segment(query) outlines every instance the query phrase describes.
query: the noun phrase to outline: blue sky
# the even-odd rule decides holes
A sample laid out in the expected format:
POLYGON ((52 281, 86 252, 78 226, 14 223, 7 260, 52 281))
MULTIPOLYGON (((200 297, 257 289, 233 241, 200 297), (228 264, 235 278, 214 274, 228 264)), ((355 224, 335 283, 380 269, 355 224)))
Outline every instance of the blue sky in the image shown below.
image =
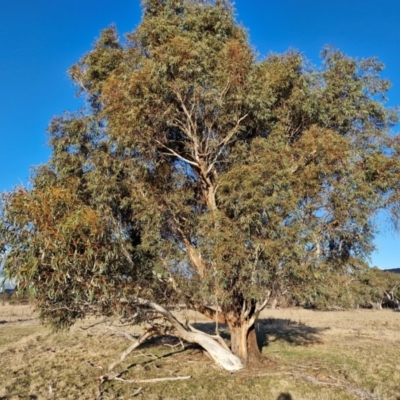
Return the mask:
MULTIPOLYGON (((7 0, 2 0, 0 16, 0 134, 1 146, 0 169, 0 191, 9 190, 16 185, 27 185, 31 167, 46 162, 50 154, 46 144, 46 127, 52 117, 65 111, 77 109, 81 103, 73 96, 75 92, 66 74, 67 69, 89 50, 100 30, 114 22, 121 34, 130 31, 141 21, 140 0, 7 0)), ((272 52, 282 53, 290 47, 299 50, 315 64, 319 63, 319 52, 325 44, 334 45, 349 55, 362 58, 376 55, 386 66, 383 76, 392 81, 388 105, 400 105, 400 0, 236 0, 237 19, 249 30, 251 43, 262 56, 272 52)), ((376 242, 380 251, 373 255, 371 264, 386 268, 400 267, 400 236, 392 234, 384 223, 381 233, 376 242)))

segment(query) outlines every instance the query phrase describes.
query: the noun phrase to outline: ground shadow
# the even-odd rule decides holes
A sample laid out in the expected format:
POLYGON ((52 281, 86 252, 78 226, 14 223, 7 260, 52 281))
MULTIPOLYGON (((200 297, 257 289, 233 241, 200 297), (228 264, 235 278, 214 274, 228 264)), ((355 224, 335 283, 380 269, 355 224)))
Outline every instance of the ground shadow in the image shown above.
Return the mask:
MULTIPOLYGON (((20 319, 12 320, 0 320, 0 324, 10 324, 20 322, 24 322, 38 319, 36 318, 27 318, 23 319, 19 318, 20 319)), ((1 397, 0 399, 1 400, 1 397)))
MULTIPOLYGON (((136 361, 128 365, 124 371, 126 372, 138 366, 147 370, 149 365, 164 359, 175 356, 178 354, 189 351, 190 350, 194 350, 201 349, 199 346, 190 344, 185 344, 185 346, 180 348, 173 349, 169 352, 161 355, 157 355, 149 353, 150 354, 143 354, 144 358, 148 358, 146 360, 142 360, 136 361)), ((146 348, 150 348, 156 345, 162 345, 164 341, 163 340, 164 337, 160 337, 158 338, 154 338, 145 342, 141 348, 143 352, 146 348)), ((171 338, 171 342, 172 341, 177 338, 171 338)), ((177 345, 181 344, 178 341, 177 345)))
MULTIPOLYGON (((321 343, 323 342, 321 336, 322 333, 331 328, 318 328, 309 326, 303 323, 294 321, 289 319, 265 318, 263 319, 259 319, 256 323, 256 327, 257 341, 261 347, 266 346, 275 341, 282 340, 295 345, 307 345, 321 343)), ((198 322, 191 325, 197 329, 212 334, 216 332, 216 324, 212 322, 198 322)), ((223 324, 219 324, 218 329, 220 336, 227 340, 230 340, 230 334, 228 326, 223 324)))
POLYGON ((290 319, 270 318, 257 320, 256 327, 260 340, 263 336, 265 340, 258 343, 265 345, 275 341, 282 340, 295 345, 305 345, 321 343, 323 342, 321 335, 325 331, 329 329, 329 327, 321 328, 312 327, 303 323, 294 321, 290 319))
POLYGON ((292 396, 288 393, 281 393, 277 398, 277 400, 293 400, 292 396))
POLYGON ((180 347, 184 350, 185 349, 196 349, 201 347, 198 345, 186 342, 181 340, 175 336, 171 335, 160 335, 158 336, 154 336, 148 339, 140 345, 140 349, 153 348, 159 346, 163 346, 167 348, 177 348, 177 350, 173 352, 168 354, 169 355, 175 354, 179 353, 178 348, 180 347), (182 345, 184 342, 184 349, 183 349, 182 345))
POLYGON ((282 393, 275 399, 278 400, 293 400, 293 398, 291 394, 289 393, 282 393))
MULTIPOLYGON (((194 328, 207 333, 210 334, 215 334, 216 332, 216 324, 213 322, 196 322, 198 323, 193 323, 191 324, 194 328)), ((219 323, 218 326, 218 332, 219 334, 223 339, 230 340, 230 333, 228 325, 219 323)))

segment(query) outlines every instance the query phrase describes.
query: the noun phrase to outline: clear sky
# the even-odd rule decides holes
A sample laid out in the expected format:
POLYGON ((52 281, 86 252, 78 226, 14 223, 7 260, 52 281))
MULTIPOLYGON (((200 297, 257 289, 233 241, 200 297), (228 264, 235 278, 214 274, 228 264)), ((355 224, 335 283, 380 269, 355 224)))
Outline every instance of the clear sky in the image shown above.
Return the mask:
MULTIPOLYGON (((0 191, 9 190, 16 185, 27 185, 31 167, 46 162, 49 156, 49 150, 46 146, 46 127, 52 117, 65 111, 77 109, 81 103, 73 96, 75 92, 66 74, 67 69, 89 50, 100 30, 114 22, 121 34, 133 30, 141 20, 140 0, 1 0, 0 23, 0 134, 1 146, 0 169, 0 191)), ((236 0, 237 19, 249 30, 251 42, 262 57, 271 52, 281 53, 290 48, 298 49, 315 64, 319 63, 319 52, 325 44, 334 45, 349 55, 361 58, 376 56, 387 65, 383 76, 390 79, 394 85, 389 93, 389 105, 400 105, 400 0, 236 0)), ((400 236, 394 236, 383 223, 381 235, 375 241, 380 251, 373 255, 371 264, 384 268, 400 267, 400 236)))

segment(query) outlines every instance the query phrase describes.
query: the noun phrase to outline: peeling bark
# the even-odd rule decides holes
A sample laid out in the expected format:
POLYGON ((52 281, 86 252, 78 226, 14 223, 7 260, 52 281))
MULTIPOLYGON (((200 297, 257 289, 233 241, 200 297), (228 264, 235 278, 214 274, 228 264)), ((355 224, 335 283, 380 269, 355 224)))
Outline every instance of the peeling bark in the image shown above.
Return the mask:
POLYGON ((250 363, 261 359, 261 354, 256 335, 255 326, 244 323, 244 324, 237 326, 231 328, 231 348, 232 352, 238 356, 242 361, 246 363, 250 363))
POLYGON ((245 325, 233 326, 230 328, 231 334, 231 348, 232 352, 238 356, 242 360, 246 363, 248 359, 247 342, 247 337, 249 328, 246 323, 245 325))
POLYGON ((261 358, 261 353, 258 345, 255 328, 255 323, 261 311, 265 308, 270 296, 270 292, 268 292, 264 301, 260 302, 247 304, 246 302, 243 303, 242 310, 239 318, 228 318, 228 322, 231 332, 231 351, 235 354, 245 363, 255 361, 259 361, 261 358))
POLYGON ((256 332, 255 325, 254 325, 249 329, 248 333, 247 338, 248 362, 259 362, 262 358, 262 356, 258 342, 256 332))

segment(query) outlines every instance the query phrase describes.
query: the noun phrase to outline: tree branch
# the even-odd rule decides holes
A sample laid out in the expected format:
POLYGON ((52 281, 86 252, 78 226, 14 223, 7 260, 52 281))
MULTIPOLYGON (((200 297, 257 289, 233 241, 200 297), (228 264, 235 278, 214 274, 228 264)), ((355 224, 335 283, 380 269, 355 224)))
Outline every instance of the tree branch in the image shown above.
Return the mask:
POLYGON ((190 343, 196 343, 203 347, 217 364, 226 370, 231 371, 237 371, 242 369, 243 365, 240 359, 230 351, 223 345, 215 340, 212 336, 200 331, 192 331, 187 329, 167 310, 163 307, 151 301, 140 298, 135 299, 136 305, 150 308, 165 317, 175 329, 177 336, 185 340, 190 343))
POLYGON ((174 156, 189 164, 194 166, 199 167, 199 164, 196 162, 190 160, 182 156, 178 153, 173 150, 158 140, 155 140, 156 142, 170 152, 171 153, 162 153, 166 155, 174 156))
POLYGON ((146 340, 150 337, 156 334, 158 332, 154 329, 150 329, 145 333, 137 340, 126 350, 121 354, 120 359, 113 363, 109 366, 108 370, 111 371, 118 365, 134 350, 138 347, 146 340))
POLYGON ((261 312, 266 306, 270 298, 271 292, 272 291, 268 291, 267 293, 267 297, 261 302, 257 302, 256 305, 255 311, 253 315, 250 319, 249 321, 249 325, 252 326, 255 322, 259 316, 259 315, 261 312))
POLYGON ((217 149, 218 147, 220 148, 210 164, 207 170, 207 174, 211 171, 218 159, 220 155, 221 155, 225 145, 227 144, 234 135, 234 134, 238 132, 240 125, 241 122, 246 118, 247 118, 248 114, 245 114, 244 116, 238 119, 234 128, 229 131, 225 138, 218 144, 217 149))
POLYGON ((159 378, 147 379, 131 380, 127 380, 117 377, 113 378, 113 380, 115 380, 127 383, 152 383, 169 381, 186 380, 191 378, 191 376, 181 376, 177 377, 173 377, 159 378))

